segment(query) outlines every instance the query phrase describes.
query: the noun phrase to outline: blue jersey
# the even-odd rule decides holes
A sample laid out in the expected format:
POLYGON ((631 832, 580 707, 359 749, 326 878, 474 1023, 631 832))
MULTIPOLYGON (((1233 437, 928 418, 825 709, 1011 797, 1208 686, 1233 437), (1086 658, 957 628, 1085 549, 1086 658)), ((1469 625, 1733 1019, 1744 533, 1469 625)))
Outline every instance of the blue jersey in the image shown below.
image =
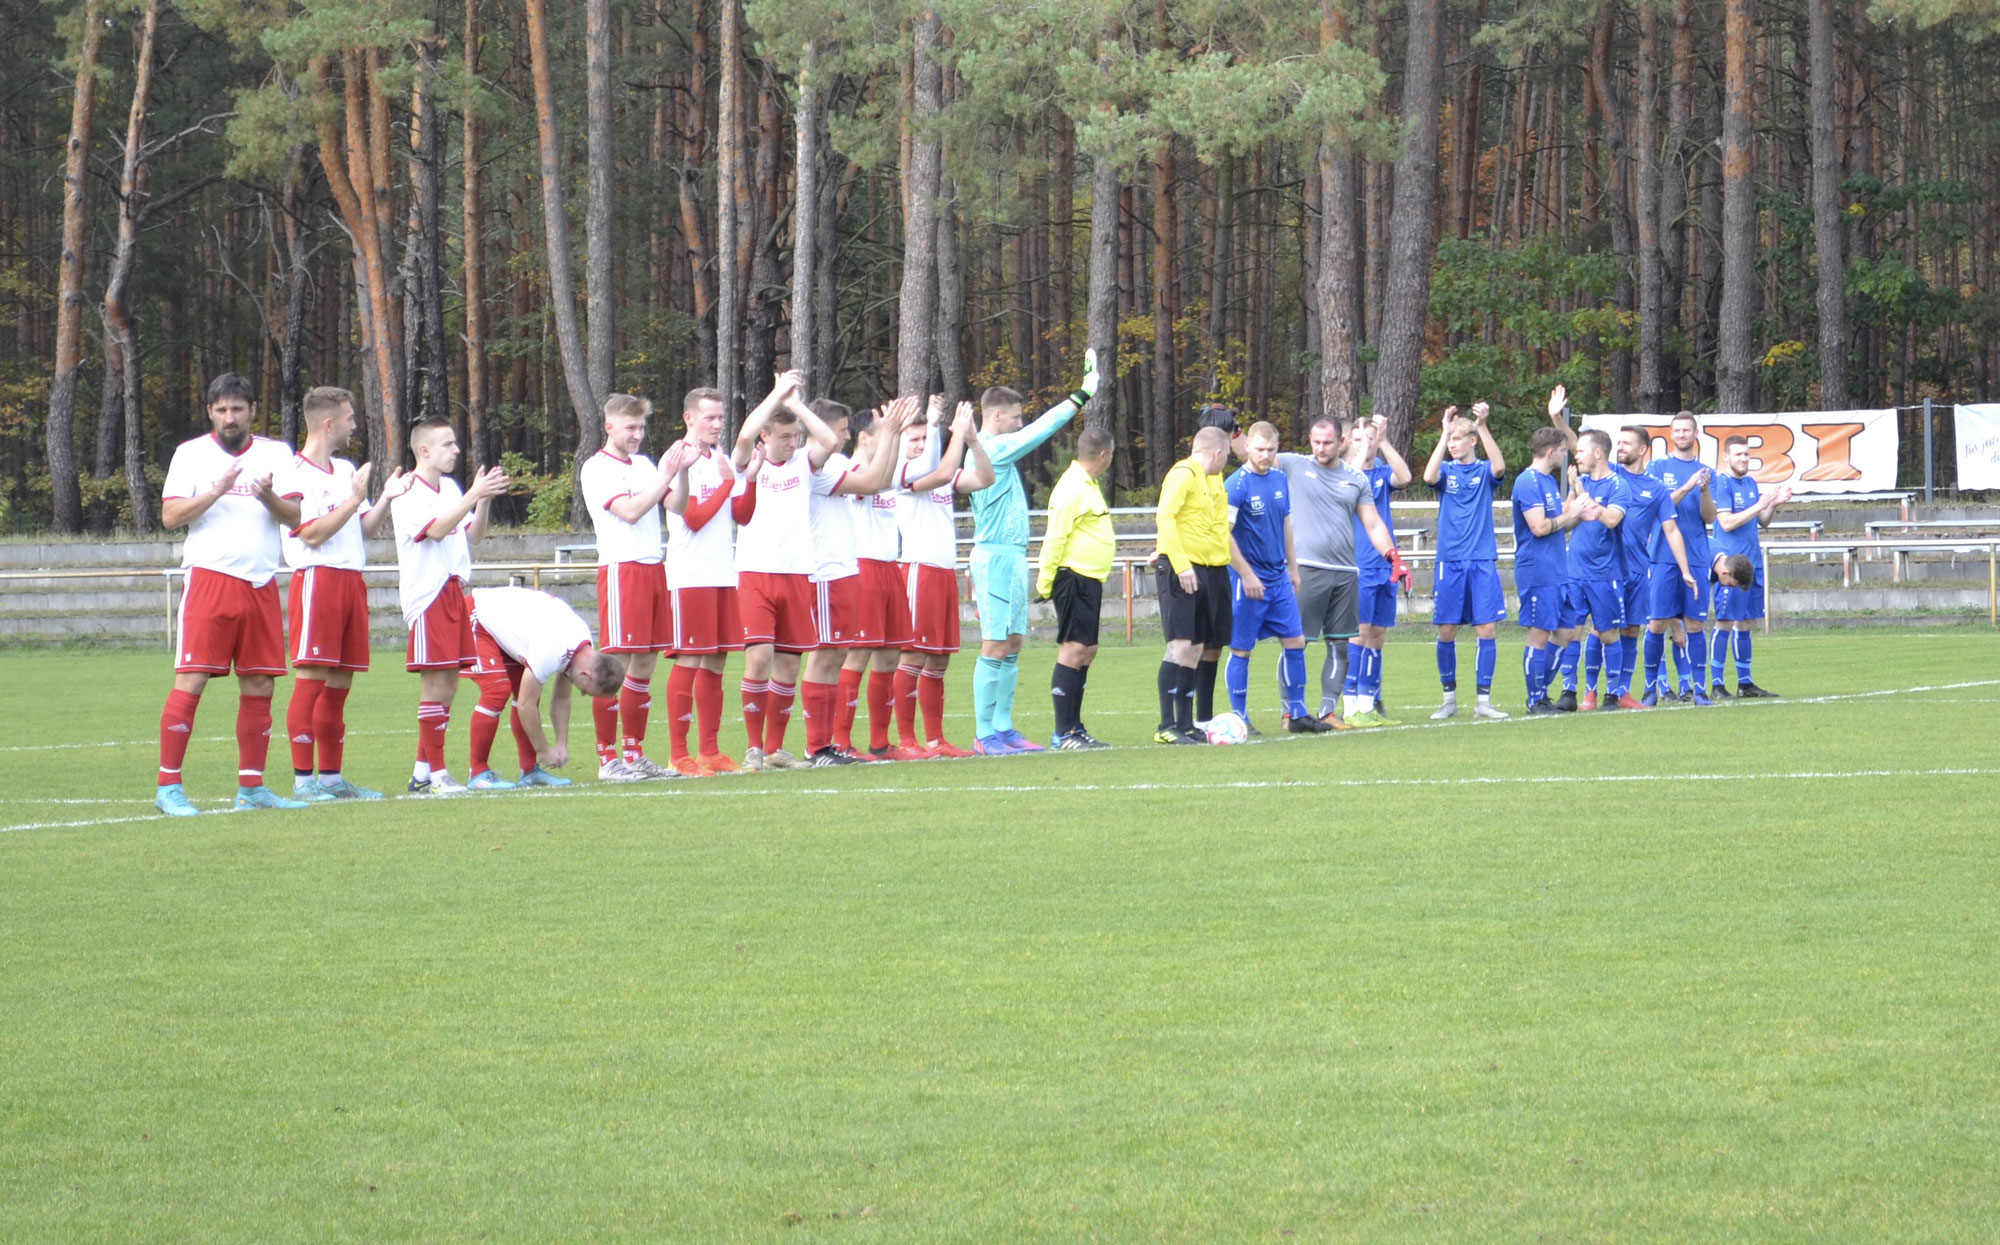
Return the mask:
POLYGON ((1762 518, 1741 524, 1733 531, 1725 531, 1720 521, 1722 515, 1741 513, 1757 507, 1761 498, 1760 488, 1754 476, 1746 474, 1740 479, 1725 472, 1716 474, 1711 485, 1717 515, 1712 534, 1712 553, 1747 556, 1757 563, 1759 551, 1759 530, 1762 518))
MULTIPOLYGON (((1705 567, 1709 563, 1707 525, 1701 515, 1701 489, 1693 488, 1677 503, 1670 503, 1686 549, 1689 566, 1693 568, 1705 567)), ((1647 473, 1664 484, 1670 495, 1705 468, 1701 462, 1668 456, 1651 464, 1647 473)), ((1674 564, 1673 554, 1665 539, 1654 540, 1651 560, 1656 564, 1674 564)))
POLYGON ((1447 461, 1442 464, 1439 482, 1438 557, 1440 561, 1492 561, 1497 559, 1492 510, 1497 475, 1488 461, 1482 460, 1468 464, 1447 461))
MULTIPOLYGON (((1583 583, 1609 583, 1626 578, 1620 531, 1628 518, 1620 520, 1619 527, 1608 527, 1600 520, 1582 520, 1572 531, 1569 546, 1569 567, 1571 579, 1583 583)), ((1615 471, 1601 479, 1584 476, 1581 481, 1581 488, 1601 506, 1614 507, 1629 514, 1633 505, 1632 491, 1615 471)))
MULTIPOLYGON (((1359 583, 1365 586, 1386 584, 1390 581, 1391 568, 1386 558, 1376 551, 1358 512, 1354 521, 1354 540, 1359 583)), ((1364 473, 1370 484, 1373 503, 1382 522, 1393 540, 1395 532, 1391 506, 1393 468, 1378 458, 1364 473)))
POLYGON ((1513 525, 1515 541, 1514 579, 1517 591, 1524 592, 1536 588, 1562 585, 1567 575, 1563 532, 1552 527, 1546 535, 1535 535, 1527 520, 1529 513, 1540 513, 1553 523, 1561 518, 1563 506, 1561 489, 1554 477, 1532 467, 1516 478, 1512 490, 1513 525))
POLYGON ((1048 440, 1075 415, 1077 408, 1066 400, 1021 429, 981 440, 996 476, 992 485, 971 494, 975 547, 1005 547, 1025 552, 1030 538, 1028 504, 1015 463, 1048 440))
POLYGON ((1627 487, 1631 504, 1627 506, 1625 518, 1618 529, 1623 556, 1623 578, 1640 579, 1646 576, 1652 561, 1653 537, 1670 511, 1665 500, 1669 493, 1657 479, 1648 474, 1632 472, 1622 466, 1614 466, 1613 472, 1627 487))
POLYGON ((1230 518, 1230 533, 1245 560, 1262 581, 1271 582, 1289 577, 1284 524, 1291 511, 1287 477, 1283 472, 1272 470, 1259 475, 1247 466, 1239 469, 1228 478, 1225 486, 1230 518))

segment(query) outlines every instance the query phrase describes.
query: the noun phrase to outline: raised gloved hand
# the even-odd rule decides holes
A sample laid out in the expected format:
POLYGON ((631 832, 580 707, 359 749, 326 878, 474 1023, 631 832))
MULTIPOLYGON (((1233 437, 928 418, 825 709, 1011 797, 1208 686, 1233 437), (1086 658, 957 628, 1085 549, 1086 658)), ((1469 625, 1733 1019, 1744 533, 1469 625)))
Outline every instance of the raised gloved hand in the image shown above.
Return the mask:
POLYGON ((1411 590, 1413 579, 1411 571, 1403 560, 1399 550, 1392 547, 1387 556, 1391 569, 1390 580, 1391 584, 1399 584, 1407 592, 1411 590))

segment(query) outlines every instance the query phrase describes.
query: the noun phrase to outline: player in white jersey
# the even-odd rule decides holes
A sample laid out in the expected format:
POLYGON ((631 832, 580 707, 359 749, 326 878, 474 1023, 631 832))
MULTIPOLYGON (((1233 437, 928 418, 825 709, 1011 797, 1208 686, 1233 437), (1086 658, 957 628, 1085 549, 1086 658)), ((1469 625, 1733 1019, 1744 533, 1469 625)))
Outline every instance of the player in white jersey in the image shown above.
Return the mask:
POLYGON ((952 654, 959 650, 961 639, 954 499, 988 488, 995 480, 995 470, 978 436, 970 404, 961 404, 952 424, 950 444, 940 451, 938 423, 907 429, 902 437, 904 462, 898 513, 906 604, 910 615, 912 639, 902 652, 893 687, 899 749, 906 755, 952 758, 973 755, 949 742, 944 733, 945 672, 952 654), (917 714, 921 708, 924 734, 917 734, 917 714), (973 464, 962 466, 969 452, 973 464))
POLYGON ((162 714, 156 808, 171 816, 190 816, 198 812, 185 793, 181 772, 199 700, 211 675, 236 673, 239 689, 237 732, 240 768, 236 808, 297 808, 305 803, 281 797, 264 786, 262 775, 268 752, 274 677, 285 672, 280 602, 275 577, 280 555, 280 530, 298 524, 299 507, 273 487, 273 478, 288 465, 292 454, 283 443, 252 435, 256 393, 247 379, 230 372, 216 378, 206 391, 211 432, 177 447, 163 486, 161 514, 165 529, 188 526, 181 564, 188 571, 178 618, 175 681, 162 714))
POLYGON ((484 588, 468 597, 477 657, 469 673, 481 689, 471 728, 470 787, 475 790, 570 786, 572 781, 549 772, 567 764, 571 685, 589 696, 602 696, 621 687, 626 671, 623 659, 593 647, 587 624, 565 602, 543 591, 518 587, 484 588), (490 767, 490 756, 500 717, 510 698, 515 702, 510 718, 521 770, 518 783, 501 779, 490 767), (552 684, 555 690, 547 714, 552 740, 543 725, 542 690, 552 684))
POLYGON ((463 595, 471 575, 470 544, 484 537, 491 499, 505 492, 509 480, 498 466, 478 471, 470 489, 462 492, 450 473, 459 465, 460 449, 450 421, 430 418, 412 427, 409 441, 416 465, 406 489, 391 504, 399 564, 399 597, 404 620, 410 630, 407 669, 420 674, 419 745, 409 789, 412 794, 454 794, 467 789, 451 779, 445 761, 444 742, 461 670, 474 664, 471 618, 463 595))
MULTIPOLYGON (((861 572, 858 524, 864 519, 858 505, 889 487, 899 458, 900 436, 918 412, 917 398, 898 398, 889 405, 885 430, 851 458, 837 450, 814 477, 810 509, 815 567, 810 576, 814 591, 813 614, 818 644, 805 659, 801 691, 806 710, 807 756, 813 766, 852 764, 862 760, 850 750, 834 747, 834 737, 842 699, 840 683, 844 662, 850 648, 864 653, 883 644, 888 631, 886 609, 861 572)), ((812 410, 844 446, 853 419, 851 409, 824 397, 811 403, 812 410)))
POLYGON ((801 373, 785 372, 740 429, 731 465, 754 478, 757 499, 753 516, 737 530, 736 562, 746 657, 742 693, 748 743, 744 769, 791 768, 801 763, 782 747, 797 690, 801 655, 818 645, 810 577, 815 565, 811 534, 810 502, 815 479, 838 448, 838 439, 800 398, 801 373))
POLYGON ((299 453, 277 479, 277 490, 300 506, 299 524, 283 533, 283 552, 292 573, 289 596, 290 656, 295 678, 286 718, 294 769, 293 798, 312 801, 340 798, 380 799, 379 792, 353 785, 342 773, 345 729, 344 707, 355 673, 370 668, 370 617, 365 579, 366 539, 379 536, 388 523, 391 503, 410 483, 398 467, 385 483, 381 504, 371 504, 368 495, 373 463, 356 466, 335 455, 350 444, 357 424, 352 395, 344 389, 317 386, 304 396, 300 416, 307 435, 299 453))
POLYGON ((720 750, 719 732, 724 700, 722 678, 727 654, 744 649, 744 634, 739 612, 734 543, 735 525, 748 522, 755 512, 755 475, 738 475, 720 441, 725 419, 722 397, 717 389, 702 387, 689 391, 682 406, 688 452, 682 459, 679 481, 668 495, 668 571, 674 626, 674 667, 668 682, 670 762, 679 773, 694 777, 737 771, 737 764, 720 750), (691 754, 688 743, 689 725, 698 727, 698 751, 691 754))
POLYGON ((657 466, 642 452, 652 403, 634 395, 612 394, 604 402, 605 447, 586 461, 579 473, 581 489, 597 535, 600 650, 625 657, 625 682, 613 693, 593 698, 593 714, 600 780, 624 782, 679 776, 645 756, 644 743, 651 702, 650 683, 659 655, 671 648, 673 631, 661 513, 662 503, 680 476, 683 442, 670 446, 657 466))

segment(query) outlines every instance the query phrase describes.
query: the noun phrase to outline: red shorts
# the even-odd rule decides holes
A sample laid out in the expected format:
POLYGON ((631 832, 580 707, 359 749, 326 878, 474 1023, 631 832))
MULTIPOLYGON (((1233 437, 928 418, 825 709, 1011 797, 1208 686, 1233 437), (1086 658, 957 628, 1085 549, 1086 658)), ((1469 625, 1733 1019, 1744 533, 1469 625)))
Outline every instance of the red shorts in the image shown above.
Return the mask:
POLYGON ((744 630, 739 615, 738 588, 723 586, 673 588, 671 610, 674 627, 671 649, 677 654, 700 655, 739 651, 744 648, 744 630))
POLYGON ((870 609, 880 615, 880 627, 876 641, 877 647, 899 649, 909 646, 914 637, 907 601, 907 594, 902 567, 896 563, 864 559, 860 562, 861 576, 870 599, 870 609))
POLYGON ((457 670, 473 665, 475 654, 470 608, 459 581, 455 577, 448 580, 435 599, 410 631, 407 666, 410 671, 441 670, 457 670))
POLYGON ((738 605, 745 645, 771 644, 780 651, 802 653, 817 647, 815 623, 812 610, 813 586, 806 574, 747 572, 739 572, 738 605))
POLYGON ((473 658, 464 672, 466 677, 477 678, 498 674, 506 676, 513 691, 518 693, 525 666, 506 654, 489 633, 475 623, 472 627, 473 658))
POLYGON ((906 564, 903 568, 905 573, 906 601, 913 637, 905 647, 913 651, 943 654, 956 653, 960 647, 960 616, 959 585, 955 570, 919 564, 906 564))
POLYGON ((618 562, 599 567, 598 576, 601 652, 613 653, 661 652, 671 648, 674 635, 673 617, 664 566, 659 563, 618 562))
POLYGON ((281 675, 286 674, 281 595, 274 578, 260 588, 232 575, 197 567, 188 570, 178 618, 176 673, 228 674, 233 668, 237 675, 281 675))
POLYGON ((363 573, 352 569, 317 566, 295 570, 291 578, 287 613, 292 633, 290 656, 293 665, 364 671, 369 668, 370 617, 363 573))
POLYGON ((839 579, 813 583, 813 622, 820 647, 869 648, 879 644, 885 626, 879 610, 872 599, 863 576, 859 573, 839 579))

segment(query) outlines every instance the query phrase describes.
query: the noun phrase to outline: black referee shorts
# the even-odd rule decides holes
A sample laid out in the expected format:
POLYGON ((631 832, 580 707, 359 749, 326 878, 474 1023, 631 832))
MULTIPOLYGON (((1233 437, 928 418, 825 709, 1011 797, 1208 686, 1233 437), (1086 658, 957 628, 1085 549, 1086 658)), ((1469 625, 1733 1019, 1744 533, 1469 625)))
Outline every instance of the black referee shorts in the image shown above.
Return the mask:
POLYGON ((1192 565, 1197 589, 1192 593, 1184 592, 1168 559, 1163 556, 1156 559, 1156 584, 1165 639, 1191 641, 1205 648, 1227 646, 1232 627, 1232 593, 1227 566, 1192 565))
POLYGON ((1058 568, 1051 591, 1051 598, 1057 614, 1056 642, 1096 646, 1099 642, 1099 630, 1104 582, 1078 573, 1068 567, 1058 568))

